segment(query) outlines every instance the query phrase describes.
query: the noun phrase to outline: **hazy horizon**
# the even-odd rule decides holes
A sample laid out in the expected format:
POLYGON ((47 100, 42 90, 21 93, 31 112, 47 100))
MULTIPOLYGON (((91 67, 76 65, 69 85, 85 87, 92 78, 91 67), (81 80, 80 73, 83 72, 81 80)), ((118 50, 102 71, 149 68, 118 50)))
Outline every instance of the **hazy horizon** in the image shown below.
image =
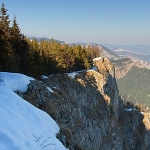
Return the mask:
POLYGON ((0 4, 4 3, 10 17, 11 21, 15 15, 20 28, 22 33, 28 35, 32 35, 38 37, 46 37, 64 41, 68 43, 80 42, 93 42, 101 44, 105 43, 118 44, 131 44, 135 45, 146 44, 150 45, 150 29, 149 31, 150 23, 150 16, 149 18, 150 11, 149 7, 150 5, 150 1, 146 0, 144 1, 128 0, 124 1, 114 0, 115 1, 107 0, 91 0, 84 1, 78 0, 74 1, 64 0, 55 0, 57 1, 49 0, 42 1, 40 0, 31 0, 33 1, 25 0, 27 1, 19 0, 3 0, 0 4))

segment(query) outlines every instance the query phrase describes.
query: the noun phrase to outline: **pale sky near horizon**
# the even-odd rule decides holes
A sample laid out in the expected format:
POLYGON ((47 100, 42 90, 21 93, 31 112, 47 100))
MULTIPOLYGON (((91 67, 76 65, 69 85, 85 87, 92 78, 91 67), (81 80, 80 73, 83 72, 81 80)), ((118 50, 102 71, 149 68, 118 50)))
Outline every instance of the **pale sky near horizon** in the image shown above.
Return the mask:
POLYGON ((82 41, 83 42, 93 42, 101 44, 105 43, 116 44, 150 44, 150 0, 0 0, 1 4, 4 3, 9 15, 12 21, 14 15, 16 15, 18 23, 22 33, 29 35, 40 37, 47 37, 56 39, 64 41, 69 43, 82 41))

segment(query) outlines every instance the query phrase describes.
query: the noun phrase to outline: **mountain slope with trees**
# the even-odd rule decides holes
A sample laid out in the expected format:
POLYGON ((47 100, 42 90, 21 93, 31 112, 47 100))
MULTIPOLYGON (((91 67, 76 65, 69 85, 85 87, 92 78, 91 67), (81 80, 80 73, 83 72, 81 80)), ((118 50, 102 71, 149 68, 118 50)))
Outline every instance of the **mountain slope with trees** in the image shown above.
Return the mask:
POLYGON ((119 91, 121 95, 126 101, 130 101, 136 103, 140 103, 149 107, 150 107, 150 70, 143 68, 133 67, 126 75, 125 77, 117 80, 117 84, 118 84, 119 91))
POLYGON ((99 54, 90 47, 87 48, 83 46, 79 45, 69 45, 64 43, 60 43, 55 40, 52 39, 48 41, 43 39, 44 40, 39 41, 36 39, 31 40, 27 38, 22 34, 20 29, 16 20, 16 16, 14 16, 14 18, 12 22, 12 26, 10 26, 10 24, 11 20, 9 20, 9 16, 7 13, 8 10, 6 9, 4 4, 2 4, 2 6, 0 10, 0 53, 1 51, 0 60, 0 71, 19 72, 28 75, 36 77, 38 77, 43 74, 47 75, 52 74, 67 72, 80 70, 85 69, 92 67, 92 61, 93 57, 99 57, 99 54))

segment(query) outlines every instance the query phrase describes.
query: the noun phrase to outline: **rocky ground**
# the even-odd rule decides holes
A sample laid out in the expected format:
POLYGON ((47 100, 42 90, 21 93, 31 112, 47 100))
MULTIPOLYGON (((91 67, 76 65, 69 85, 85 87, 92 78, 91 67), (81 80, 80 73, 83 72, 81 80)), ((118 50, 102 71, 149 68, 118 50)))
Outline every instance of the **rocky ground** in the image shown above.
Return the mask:
POLYGON ((107 59, 102 58, 94 62, 96 67, 97 67, 97 71, 91 70, 81 72, 76 74, 72 77, 66 74, 58 75, 51 76, 41 81, 40 82, 36 80, 31 82, 28 87, 28 91, 22 95, 24 98, 37 107, 38 107, 46 112, 51 115, 53 119, 57 122, 61 129, 61 131, 58 137, 66 147, 67 147, 71 150, 146 150, 150 149, 150 145, 149 120, 149 116, 142 113, 136 109, 132 106, 124 104, 123 100, 119 97, 118 92, 118 88, 116 82, 114 67, 111 62, 107 59))

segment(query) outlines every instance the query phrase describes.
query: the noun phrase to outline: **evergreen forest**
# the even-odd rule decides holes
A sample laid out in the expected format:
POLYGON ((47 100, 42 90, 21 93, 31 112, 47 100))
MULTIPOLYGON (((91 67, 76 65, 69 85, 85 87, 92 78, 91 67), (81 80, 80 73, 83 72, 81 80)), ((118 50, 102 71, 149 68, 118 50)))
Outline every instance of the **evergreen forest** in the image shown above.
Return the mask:
POLYGON ((12 21, 9 18, 8 10, 6 9, 4 4, 2 4, 0 11, 0 71, 3 72, 16 72, 25 74, 30 76, 37 77, 44 74, 45 75, 69 72, 81 70, 91 68, 93 63, 92 60, 100 55, 96 48, 92 47, 86 47, 79 45, 60 44, 60 43, 53 39, 49 40, 50 41, 44 40, 38 41, 36 38, 32 40, 26 37, 21 31, 17 22, 16 16, 15 15, 12 21))
POLYGON ((117 82, 119 90, 119 92, 121 96, 124 100, 136 103, 139 103, 147 106, 150 107, 150 70, 143 68, 133 67, 124 78, 118 79, 117 82))

